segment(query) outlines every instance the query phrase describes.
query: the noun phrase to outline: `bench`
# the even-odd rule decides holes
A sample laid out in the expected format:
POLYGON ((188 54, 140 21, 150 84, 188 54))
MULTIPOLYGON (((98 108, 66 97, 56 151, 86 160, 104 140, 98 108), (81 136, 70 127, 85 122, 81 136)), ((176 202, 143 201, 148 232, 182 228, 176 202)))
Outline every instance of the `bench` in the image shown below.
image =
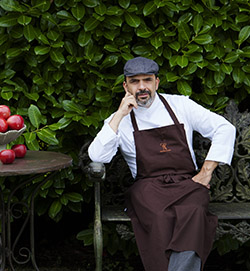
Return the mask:
MULTIPOLYGON (((225 165, 217 167, 212 177, 210 193, 211 202, 209 206, 210 211, 218 216, 219 222, 216 234, 216 240, 229 233, 234 238, 242 243, 250 239, 250 224, 247 223, 250 218, 250 113, 246 112, 240 113, 235 103, 231 101, 227 107, 224 115, 230 122, 236 126, 237 134, 234 157, 231 166, 225 165)), ((96 264, 96 271, 102 271, 102 265, 103 241, 102 230, 102 222, 108 221, 120 223, 130 221, 124 210, 123 192, 134 182, 126 163, 120 154, 116 155, 109 164, 89 162, 87 155, 88 142, 82 148, 79 155, 80 165, 82 169, 94 183, 94 197, 95 201, 94 222, 94 245, 96 264)), ((194 137, 194 148, 196 155, 198 166, 201 166, 210 144, 208 140, 197 134, 194 137)), ((132 235, 125 227, 117 227, 117 230, 125 239, 127 234, 132 235)))

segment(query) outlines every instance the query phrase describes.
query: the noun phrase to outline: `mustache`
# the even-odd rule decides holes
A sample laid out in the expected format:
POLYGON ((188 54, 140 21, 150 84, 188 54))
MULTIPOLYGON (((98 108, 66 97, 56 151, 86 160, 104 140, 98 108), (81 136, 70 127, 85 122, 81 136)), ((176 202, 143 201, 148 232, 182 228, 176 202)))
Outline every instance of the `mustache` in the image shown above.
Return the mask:
POLYGON ((139 95, 148 94, 151 98, 151 92, 149 90, 145 89, 142 90, 138 91, 140 92, 137 92, 135 96, 136 96, 136 100, 137 99, 139 95))

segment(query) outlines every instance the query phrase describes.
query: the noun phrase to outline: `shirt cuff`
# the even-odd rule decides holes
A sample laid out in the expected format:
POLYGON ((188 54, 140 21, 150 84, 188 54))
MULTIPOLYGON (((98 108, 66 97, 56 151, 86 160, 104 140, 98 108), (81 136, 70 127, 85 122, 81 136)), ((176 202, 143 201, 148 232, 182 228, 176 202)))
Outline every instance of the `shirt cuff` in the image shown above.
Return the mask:
POLYGON ((234 148, 231 148, 227 146, 217 145, 212 145, 209 150, 205 160, 215 161, 220 163, 221 164, 226 164, 231 165, 231 163, 234 151, 234 148))

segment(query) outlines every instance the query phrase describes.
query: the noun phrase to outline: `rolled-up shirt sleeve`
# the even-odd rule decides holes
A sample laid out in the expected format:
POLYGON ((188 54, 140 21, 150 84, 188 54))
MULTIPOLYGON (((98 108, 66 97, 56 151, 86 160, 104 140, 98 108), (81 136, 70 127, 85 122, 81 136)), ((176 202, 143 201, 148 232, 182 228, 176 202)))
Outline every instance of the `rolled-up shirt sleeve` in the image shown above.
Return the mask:
POLYGON ((96 162, 109 163, 117 152, 119 144, 119 135, 114 132, 106 120, 102 128, 90 145, 88 149, 88 153, 90 158, 93 162, 96 162))

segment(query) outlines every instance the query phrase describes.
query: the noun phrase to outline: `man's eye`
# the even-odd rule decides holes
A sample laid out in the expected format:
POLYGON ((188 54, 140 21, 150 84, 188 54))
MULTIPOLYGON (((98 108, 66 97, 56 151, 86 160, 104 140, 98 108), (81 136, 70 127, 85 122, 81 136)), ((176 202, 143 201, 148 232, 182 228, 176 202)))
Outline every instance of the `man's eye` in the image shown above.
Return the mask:
POLYGON ((130 82, 131 84, 138 83, 138 80, 131 80, 130 82))

